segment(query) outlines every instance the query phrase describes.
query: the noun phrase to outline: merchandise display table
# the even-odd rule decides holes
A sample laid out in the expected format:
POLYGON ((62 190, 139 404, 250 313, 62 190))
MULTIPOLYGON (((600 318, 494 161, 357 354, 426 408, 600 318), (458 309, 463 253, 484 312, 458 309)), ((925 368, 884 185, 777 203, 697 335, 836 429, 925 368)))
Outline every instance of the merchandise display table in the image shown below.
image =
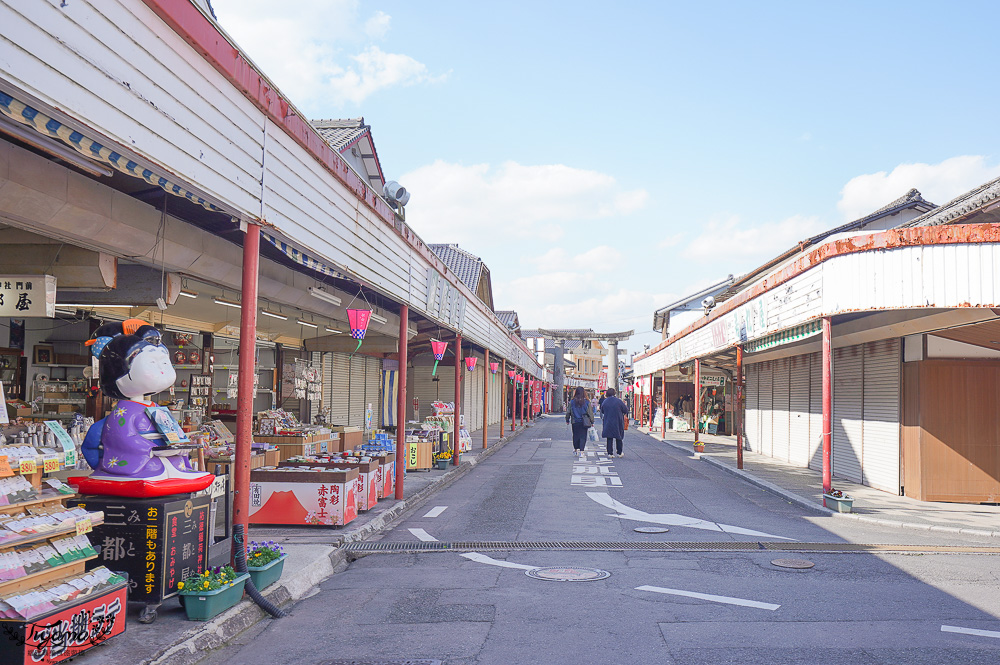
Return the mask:
POLYGON ((357 517, 358 500, 355 494, 359 472, 358 467, 333 470, 316 469, 314 464, 307 467, 284 467, 276 469, 263 469, 251 471, 249 506, 249 520, 251 524, 310 525, 343 526, 357 517))

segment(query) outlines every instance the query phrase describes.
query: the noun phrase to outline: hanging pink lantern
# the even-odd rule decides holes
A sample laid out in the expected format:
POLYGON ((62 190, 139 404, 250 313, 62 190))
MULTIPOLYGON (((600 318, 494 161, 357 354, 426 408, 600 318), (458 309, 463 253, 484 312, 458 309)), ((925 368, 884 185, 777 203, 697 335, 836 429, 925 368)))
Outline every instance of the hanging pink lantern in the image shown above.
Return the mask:
POLYGON ((372 310, 352 309, 347 310, 349 320, 350 332, 352 338, 358 340, 358 346, 356 350, 360 349, 361 343, 365 336, 372 312, 372 310))
POLYGON ((444 357, 447 346, 447 342, 435 340, 431 340, 432 352, 435 359, 434 370, 433 368, 432 376, 436 376, 436 371, 438 364, 444 357))
POLYGON ((474 371, 477 363, 478 358, 474 357, 465 357, 465 361, 468 371, 474 371))
POLYGON ((515 380, 515 370, 508 370, 508 376, 512 382, 515 380))
POLYGON ((500 364, 497 362, 490 362, 490 370, 492 374, 497 374, 499 370, 500 364))

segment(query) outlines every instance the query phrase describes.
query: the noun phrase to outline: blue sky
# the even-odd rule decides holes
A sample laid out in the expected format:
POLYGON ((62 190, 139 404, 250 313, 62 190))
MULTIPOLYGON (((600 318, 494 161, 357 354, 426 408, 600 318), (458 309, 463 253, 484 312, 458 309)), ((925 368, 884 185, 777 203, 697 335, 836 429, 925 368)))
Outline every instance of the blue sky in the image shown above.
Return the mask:
POLYGON ((492 272, 496 306, 518 311, 525 327, 591 327, 604 331, 633 329, 642 334, 625 345, 631 352, 660 339, 650 332, 654 308, 731 274, 741 274, 820 230, 863 216, 916 186, 927 199, 940 204, 1000 174, 994 116, 995 4, 983 2, 451 2, 320 0, 212 0, 220 23, 303 113, 312 118, 364 117, 370 125, 384 172, 413 192, 406 219, 426 242, 456 242, 485 259, 492 272))

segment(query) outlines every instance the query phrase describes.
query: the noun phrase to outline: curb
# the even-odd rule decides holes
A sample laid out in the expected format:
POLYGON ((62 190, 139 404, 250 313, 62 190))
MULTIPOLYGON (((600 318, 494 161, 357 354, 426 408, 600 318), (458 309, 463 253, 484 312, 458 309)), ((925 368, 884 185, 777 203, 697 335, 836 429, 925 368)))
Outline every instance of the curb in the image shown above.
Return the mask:
MULTIPOLYGON (((850 513, 842 513, 829 509, 795 493, 755 476, 748 472, 734 468, 709 456, 695 453, 695 457, 765 490, 773 493, 793 503, 825 515, 888 527, 996 538, 1000 538, 1000 531, 992 531, 907 522, 850 513)), ((670 441, 659 439, 659 441, 684 452, 691 452, 690 447, 670 441)))
MULTIPOLYGON (((407 499, 403 499, 364 525, 342 534, 337 534, 327 553, 286 576, 276 585, 272 585, 264 595, 267 600, 283 609, 308 595, 313 588, 346 567, 349 563, 344 546, 348 543, 365 540, 405 517, 425 503, 431 496, 446 488, 465 475, 477 465, 533 426, 529 424, 498 440, 495 444, 476 456, 447 471, 439 480, 423 488, 407 499)), ((210 655, 210 651, 225 647, 231 641, 269 615, 251 600, 243 599, 238 604, 214 618, 182 633, 181 640, 165 648, 151 657, 140 661, 140 665, 194 665, 210 655)))

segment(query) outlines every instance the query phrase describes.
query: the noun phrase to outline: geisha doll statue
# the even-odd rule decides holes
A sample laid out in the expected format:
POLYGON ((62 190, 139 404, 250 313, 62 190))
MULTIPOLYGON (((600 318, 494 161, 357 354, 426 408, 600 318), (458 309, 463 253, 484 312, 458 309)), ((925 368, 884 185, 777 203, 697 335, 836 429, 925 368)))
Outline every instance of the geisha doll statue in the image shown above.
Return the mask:
POLYGON ((170 446, 182 431, 167 410, 146 399, 170 387, 176 378, 168 349, 162 344, 160 332, 143 320, 130 319, 101 325, 87 343, 100 362, 99 383, 104 394, 117 399, 109 415, 91 426, 82 445, 83 456, 94 470, 90 476, 69 478, 70 484, 78 486, 81 493, 136 497, 151 497, 199 491, 210 485, 215 477, 211 474, 193 470, 189 461, 187 448, 170 446))

